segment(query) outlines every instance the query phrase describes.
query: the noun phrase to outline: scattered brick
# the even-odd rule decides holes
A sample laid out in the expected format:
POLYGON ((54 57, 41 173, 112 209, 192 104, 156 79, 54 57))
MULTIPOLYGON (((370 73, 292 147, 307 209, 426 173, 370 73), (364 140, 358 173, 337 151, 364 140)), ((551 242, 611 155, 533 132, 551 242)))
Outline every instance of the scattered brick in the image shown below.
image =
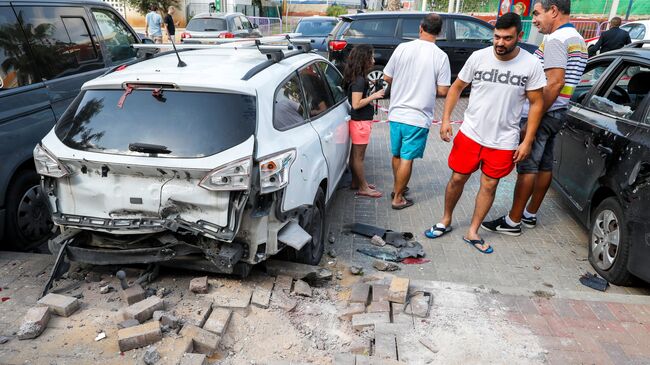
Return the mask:
POLYGON ((153 320, 156 321, 160 321, 163 326, 166 326, 172 329, 175 329, 180 328, 180 321, 177 317, 170 313, 165 311, 155 311, 153 314, 153 320))
POLYGON ((417 293, 411 297, 407 306, 404 312, 422 318, 426 318, 428 314, 429 302, 429 297, 421 293, 417 293))
POLYGON ((396 338, 394 335, 382 333, 378 333, 380 334, 375 334, 375 344, 373 356, 383 359, 397 359, 397 355, 396 338))
POLYGON ((134 285, 124 290, 120 290, 120 294, 122 301, 128 305, 132 305, 145 299, 146 295, 144 289, 138 284, 134 284, 134 285))
POLYGON ((226 332, 229 323, 232 315, 232 310, 225 308, 215 308, 207 320, 203 327, 203 329, 207 330, 221 336, 226 332))
POLYGON ((140 324, 140 322, 134 319, 128 319, 118 323, 118 329, 120 329, 132 327, 136 326, 140 324))
POLYGON ((275 289, 283 291, 290 292, 291 288, 292 288, 293 278, 289 276, 285 275, 278 275, 276 278, 275 285, 275 289))
POLYGON ((352 316, 356 314, 364 313, 366 309, 366 306, 362 303, 351 303, 346 307, 339 311, 339 315, 338 318, 342 320, 351 320, 352 316))
POLYGON ((123 319, 126 320, 131 319, 135 319, 142 323, 152 318, 154 312, 158 310, 162 310, 164 306, 163 300, 156 296, 152 296, 137 303, 131 305, 123 310, 123 319))
POLYGON ((371 344, 369 339, 361 337, 360 337, 353 340, 350 346, 350 352, 353 354, 364 355, 368 355, 370 354, 371 344))
POLYGON ((252 298, 251 299, 251 303, 256 306, 261 308, 265 308, 265 309, 269 307, 272 290, 269 290, 261 288, 256 288, 253 292, 252 298))
POLYGON ((353 285, 351 291, 349 301, 351 303, 360 303, 367 304, 369 296, 370 286, 364 283, 358 283, 353 285))
POLYGON ((33 307, 28 310, 24 318, 17 335, 20 340, 32 339, 38 337, 45 329, 50 318, 50 311, 48 307, 33 307))
POLYGON ((184 353, 181 357, 179 364, 180 365, 205 365, 207 364, 206 359, 206 355, 204 354, 188 353, 184 353))
POLYGON ((390 312, 390 303, 387 301, 381 301, 377 302, 372 302, 367 308, 367 312, 370 313, 390 312))
POLYGON ((191 280, 190 285, 190 291, 191 291, 198 294, 204 294, 208 293, 209 285, 207 276, 196 278, 195 278, 191 280))
POLYGON ((380 323, 390 323, 390 313, 363 313, 361 314, 357 314, 352 316, 352 325, 353 329, 360 331, 369 328, 374 328, 375 324, 380 323))
POLYGON ((294 284, 293 293, 297 295, 308 297, 312 297, 312 288, 305 282, 301 280, 297 280, 294 284))
POLYGON ((38 300, 38 304, 44 305, 48 307, 51 312, 63 317, 67 317, 74 313, 80 306, 80 303, 78 299, 73 297, 70 297, 58 294, 51 293, 38 300))
POLYGON ((220 341, 220 336, 201 328, 190 324, 187 324, 181 329, 180 333, 181 335, 192 339, 193 351, 204 354, 209 356, 213 354, 217 349, 218 345, 220 341))
POLYGON ((132 327, 121 329, 118 332, 118 343, 120 351, 124 352, 133 349, 147 346, 162 340, 162 334, 160 326, 160 322, 154 322, 150 322, 140 325, 132 327))
POLYGON ((391 302, 401 303, 405 303, 409 285, 409 279, 405 278, 395 277, 391 282, 388 295, 391 302))
POLYGON ((388 301, 388 291, 389 287, 388 285, 378 284, 373 284, 372 287, 372 301, 375 302, 384 301, 388 301))

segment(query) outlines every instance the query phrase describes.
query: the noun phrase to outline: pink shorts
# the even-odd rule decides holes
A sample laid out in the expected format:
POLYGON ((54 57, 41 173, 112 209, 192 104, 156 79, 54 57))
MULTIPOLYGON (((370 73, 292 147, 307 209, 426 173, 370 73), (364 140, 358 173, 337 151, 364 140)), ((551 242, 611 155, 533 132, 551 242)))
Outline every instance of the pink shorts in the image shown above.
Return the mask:
POLYGON ((349 131, 352 142, 352 144, 363 145, 367 145, 369 142, 372 126, 372 121, 363 121, 349 120, 349 131))

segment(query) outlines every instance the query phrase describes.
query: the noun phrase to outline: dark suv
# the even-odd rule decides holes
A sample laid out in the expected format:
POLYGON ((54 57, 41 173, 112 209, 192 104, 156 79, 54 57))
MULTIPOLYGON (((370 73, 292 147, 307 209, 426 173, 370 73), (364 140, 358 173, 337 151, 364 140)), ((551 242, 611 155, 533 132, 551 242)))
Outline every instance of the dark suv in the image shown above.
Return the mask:
MULTIPOLYGON (((368 44, 373 46, 375 51, 375 66, 368 76, 368 80, 372 82, 383 78, 383 70, 394 50, 400 43, 419 38, 419 24, 427 12, 375 12, 342 16, 339 22, 332 32, 328 39, 329 59, 341 70, 350 51, 356 44, 368 44)), ((444 14, 439 14, 443 19, 443 27, 436 43, 449 57, 452 76, 453 81, 466 61, 473 52, 491 45, 493 38, 493 26, 486 22, 472 17, 459 14, 444 14)), ((522 48, 532 52, 538 47, 530 44, 521 44, 522 48)))
POLYGON ((40 178, 36 173, 33 160, 33 149, 52 127, 78 93, 83 83, 103 74, 107 69, 135 59, 136 53, 131 44, 140 42, 138 35, 111 6, 102 1, 58 0, 29 1, 25 0, 0 0, 0 162, 0 240, 4 237, 5 248, 26 249, 42 242, 47 238, 52 228, 48 211, 38 188, 40 178))

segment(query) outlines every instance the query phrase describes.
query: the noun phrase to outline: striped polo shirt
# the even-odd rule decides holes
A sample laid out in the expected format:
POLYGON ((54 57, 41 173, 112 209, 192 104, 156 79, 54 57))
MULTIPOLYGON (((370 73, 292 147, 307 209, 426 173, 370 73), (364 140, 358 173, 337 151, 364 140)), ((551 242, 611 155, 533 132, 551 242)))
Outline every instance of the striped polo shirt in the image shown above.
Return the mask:
MULTIPOLYGON (((544 69, 559 68, 565 69, 565 85, 561 90, 559 95, 548 111, 553 111, 567 108, 570 99, 574 91, 582 76, 588 58, 587 49, 584 39, 571 23, 567 23, 559 28, 551 34, 545 36, 535 54, 541 61, 544 69)), ((528 115, 528 105, 525 106, 524 116, 528 115)))

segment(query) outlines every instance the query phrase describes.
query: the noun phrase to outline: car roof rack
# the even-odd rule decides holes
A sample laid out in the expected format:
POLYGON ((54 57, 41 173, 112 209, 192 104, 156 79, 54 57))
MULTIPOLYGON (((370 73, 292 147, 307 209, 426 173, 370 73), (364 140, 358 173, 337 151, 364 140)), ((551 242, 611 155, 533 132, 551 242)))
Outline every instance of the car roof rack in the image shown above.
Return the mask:
MULTIPOLYGON (((289 33, 289 34, 256 38, 252 39, 248 38, 239 39, 233 38, 203 38, 195 43, 190 43, 186 42, 175 46, 178 52, 203 49, 248 49, 255 47, 263 54, 267 56, 267 60, 251 68, 242 78, 243 81, 249 80, 253 76, 272 65, 287 58, 301 54, 311 52, 312 48, 311 43, 314 42, 310 39, 294 39, 302 34, 299 33, 289 33), (284 41, 287 44, 277 44, 284 41), (210 42, 209 45, 202 42, 210 42)), ((174 53, 174 50, 160 52, 161 49, 166 49, 170 48, 170 44, 134 44, 132 47, 145 53, 145 59, 131 62, 109 70, 106 74, 116 70, 120 67, 125 66, 129 66, 147 59, 164 55, 174 53)))

